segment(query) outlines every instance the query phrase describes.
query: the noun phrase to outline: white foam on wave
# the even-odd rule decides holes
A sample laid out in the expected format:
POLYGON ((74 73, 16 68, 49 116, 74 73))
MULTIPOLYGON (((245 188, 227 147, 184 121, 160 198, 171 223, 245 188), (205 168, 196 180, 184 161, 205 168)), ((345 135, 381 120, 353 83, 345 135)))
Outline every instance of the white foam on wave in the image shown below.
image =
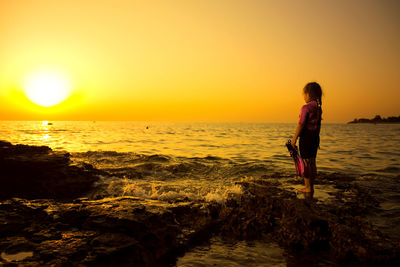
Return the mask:
POLYGON ((242 188, 240 185, 236 184, 233 185, 229 187, 221 188, 216 189, 214 192, 210 192, 204 197, 205 201, 209 202, 213 202, 214 201, 219 203, 223 203, 224 201, 230 197, 233 197, 234 195, 238 195, 242 194, 242 188))
POLYGON ((171 181, 164 181, 154 180, 150 181, 146 180, 134 180, 123 178, 103 176, 95 185, 95 186, 89 197, 93 199, 112 197, 129 196, 155 200, 168 201, 174 201, 181 200, 201 202, 203 201, 223 203, 227 199, 236 195, 242 194, 242 189, 240 185, 234 183, 226 184, 226 181, 202 181, 190 179, 182 179, 171 181))

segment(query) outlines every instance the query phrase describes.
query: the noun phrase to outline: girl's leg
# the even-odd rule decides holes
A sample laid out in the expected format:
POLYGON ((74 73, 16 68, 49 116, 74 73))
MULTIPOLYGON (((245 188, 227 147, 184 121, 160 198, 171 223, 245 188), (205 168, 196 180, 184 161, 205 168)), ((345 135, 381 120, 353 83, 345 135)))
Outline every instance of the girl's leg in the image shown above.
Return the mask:
POLYGON ((316 158, 312 158, 310 159, 311 161, 311 166, 310 166, 312 171, 311 172, 310 179, 312 191, 314 190, 314 183, 317 176, 317 175, 316 158))
POLYGON ((299 191, 306 192, 313 192, 314 188, 313 189, 314 178, 315 162, 315 158, 311 158, 307 159, 303 159, 305 167, 304 178, 305 188, 299 190, 299 191))

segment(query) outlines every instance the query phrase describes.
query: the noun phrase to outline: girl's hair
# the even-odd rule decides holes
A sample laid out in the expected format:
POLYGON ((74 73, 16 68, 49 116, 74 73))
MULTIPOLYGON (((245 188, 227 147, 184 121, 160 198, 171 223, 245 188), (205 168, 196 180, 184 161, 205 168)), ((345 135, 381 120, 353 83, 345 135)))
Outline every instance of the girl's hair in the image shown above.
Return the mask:
POLYGON ((321 123, 322 115, 322 92, 321 86, 316 82, 310 82, 304 87, 303 91, 305 94, 308 93, 311 99, 317 101, 320 113, 319 116, 319 124, 321 123))
POLYGON ((308 93, 311 99, 317 101, 319 107, 323 106, 322 105, 322 91, 321 87, 318 83, 314 82, 307 83, 303 90, 305 92, 303 93, 308 93))

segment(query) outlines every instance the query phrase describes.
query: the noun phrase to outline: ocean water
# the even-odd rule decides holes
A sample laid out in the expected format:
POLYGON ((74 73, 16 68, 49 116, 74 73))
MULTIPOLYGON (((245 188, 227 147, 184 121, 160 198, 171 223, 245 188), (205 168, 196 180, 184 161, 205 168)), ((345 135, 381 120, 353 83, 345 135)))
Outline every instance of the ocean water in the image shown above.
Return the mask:
MULTIPOLYGON (((0 121, 0 138, 16 144, 46 145, 55 150, 65 150, 69 152, 83 152, 96 151, 106 157, 111 152, 119 153, 117 157, 144 155, 162 155, 178 160, 198 158, 217 158, 237 162, 242 164, 259 162, 269 168, 282 169, 292 169, 292 164, 284 145, 294 132, 295 124, 259 123, 184 123, 130 122, 57 121, 53 122, 29 121, 0 121)), ((341 172, 362 175, 398 175, 400 170, 400 152, 397 148, 400 140, 400 124, 324 124, 321 131, 321 142, 317 160, 319 171, 341 172)), ((110 162, 118 165, 120 161, 110 162)))
MULTIPOLYGON (((285 144, 295 130, 296 124, 258 123, 186 123, 132 122, 55 121, 51 122, 27 121, 0 121, 0 139, 16 144, 46 145, 55 150, 64 150, 71 153, 73 161, 89 163, 100 169, 106 170, 111 176, 102 177, 90 198, 99 198, 126 195, 166 201, 180 199, 187 199, 193 201, 213 201, 224 202, 231 194, 241 194, 241 189, 235 182, 247 179, 256 179, 265 175, 279 179, 295 179, 293 162, 288 154, 285 144)), ((380 212, 370 216, 370 220, 383 232, 400 239, 400 152, 398 148, 400 141, 400 124, 323 124, 321 132, 321 142, 317 160, 319 175, 327 175, 335 173, 337 177, 353 176, 359 185, 369 190, 380 203, 380 212)), ((192 250, 177 261, 177 266, 198 266, 199 260, 207 265, 218 265, 241 266, 244 256, 248 266, 277 266, 286 264, 287 257, 282 249, 275 244, 259 242, 226 242, 215 237, 209 243, 192 250)), ((320 188, 317 184, 316 191, 320 198, 329 197, 329 187, 320 188)))

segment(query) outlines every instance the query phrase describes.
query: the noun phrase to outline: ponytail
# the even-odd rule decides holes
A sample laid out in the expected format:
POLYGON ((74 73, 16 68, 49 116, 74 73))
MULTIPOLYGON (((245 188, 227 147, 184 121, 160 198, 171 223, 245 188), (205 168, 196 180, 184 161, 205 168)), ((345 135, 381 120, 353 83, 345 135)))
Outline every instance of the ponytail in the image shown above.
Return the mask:
POLYGON ((317 103, 319 108, 323 107, 322 106, 322 103, 321 98, 317 98, 316 101, 317 103))
POLYGON ((303 93, 308 93, 312 100, 314 100, 317 102, 320 113, 319 123, 319 125, 322 119, 322 90, 320 85, 316 82, 311 82, 307 84, 306 85, 303 90, 305 92, 303 93))

